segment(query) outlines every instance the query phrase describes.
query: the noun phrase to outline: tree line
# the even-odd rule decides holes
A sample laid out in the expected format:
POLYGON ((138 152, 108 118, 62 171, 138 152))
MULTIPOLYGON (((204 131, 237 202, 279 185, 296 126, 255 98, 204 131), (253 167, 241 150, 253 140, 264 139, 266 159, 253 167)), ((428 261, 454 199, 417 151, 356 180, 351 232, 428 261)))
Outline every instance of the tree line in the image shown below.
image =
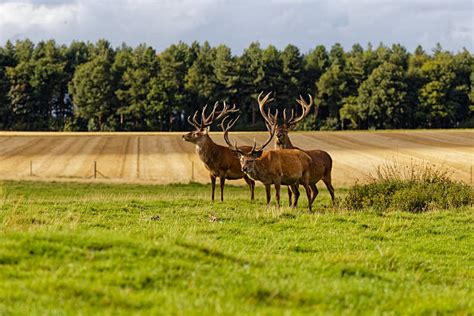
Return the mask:
POLYGON ((316 117, 314 111, 303 123, 301 128, 329 130, 350 129, 445 128, 474 126, 474 93, 472 87, 474 80, 473 55, 465 49, 456 53, 443 50, 439 43, 429 54, 419 45, 412 53, 400 44, 389 46, 381 44, 375 48, 370 44, 365 48, 356 43, 348 52, 338 43, 329 48, 319 45, 305 54, 293 45, 288 45, 282 51, 271 45, 264 48, 257 42, 251 43, 240 56, 234 55, 229 47, 222 45, 212 47, 208 42, 187 44, 182 42, 172 45, 160 53, 144 43, 133 48, 125 44, 115 49, 107 40, 100 40, 95 43, 75 41, 67 45, 60 45, 52 40, 35 43, 27 39, 0 45, 0 130, 137 131, 188 130, 186 118, 205 104, 223 101, 237 104, 242 111, 239 129, 259 129, 264 127, 258 115, 256 98, 260 91, 275 91, 275 107, 296 107, 295 97, 312 94, 319 109, 316 117))

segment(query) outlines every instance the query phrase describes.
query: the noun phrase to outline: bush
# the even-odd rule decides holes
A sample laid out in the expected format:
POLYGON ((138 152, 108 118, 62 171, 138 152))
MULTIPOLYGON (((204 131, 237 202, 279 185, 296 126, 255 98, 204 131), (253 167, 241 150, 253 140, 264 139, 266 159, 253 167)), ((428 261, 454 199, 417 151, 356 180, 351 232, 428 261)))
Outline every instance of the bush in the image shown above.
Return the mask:
POLYGON ((360 210, 370 208, 380 212, 388 210, 399 210, 411 212, 421 212, 438 209, 458 208, 472 203, 473 197, 473 192, 470 186, 461 182, 452 180, 448 171, 427 163, 423 164, 412 163, 407 166, 393 161, 393 163, 388 163, 376 169, 375 176, 371 176, 366 184, 355 184, 349 191, 344 201, 344 206, 352 210, 360 210))

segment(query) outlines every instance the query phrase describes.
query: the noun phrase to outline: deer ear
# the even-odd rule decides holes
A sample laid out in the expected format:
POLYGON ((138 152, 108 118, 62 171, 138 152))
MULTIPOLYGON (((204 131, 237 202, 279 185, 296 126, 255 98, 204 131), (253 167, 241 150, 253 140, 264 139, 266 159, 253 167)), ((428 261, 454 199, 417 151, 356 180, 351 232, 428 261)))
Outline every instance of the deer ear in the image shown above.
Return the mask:
POLYGON ((292 125, 288 125, 288 130, 294 130, 296 128, 296 124, 290 124, 292 125))
POLYGON ((206 127, 204 130, 204 132, 206 135, 209 134, 210 128, 211 127, 206 127))

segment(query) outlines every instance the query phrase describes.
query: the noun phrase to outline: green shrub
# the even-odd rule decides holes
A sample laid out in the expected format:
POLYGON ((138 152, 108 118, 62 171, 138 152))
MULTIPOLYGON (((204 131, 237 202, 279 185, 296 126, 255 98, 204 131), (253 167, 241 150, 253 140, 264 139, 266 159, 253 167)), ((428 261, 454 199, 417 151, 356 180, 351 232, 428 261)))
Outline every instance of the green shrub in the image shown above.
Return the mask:
POLYGON ((376 211, 381 212, 388 210, 399 210, 411 212, 421 212, 438 209, 458 208, 472 203, 473 197, 473 192, 471 187, 461 182, 452 180, 448 171, 437 167, 431 164, 419 164, 413 163, 406 165, 395 162, 383 165, 376 170, 375 176, 371 176, 368 182, 364 184, 356 184, 350 189, 343 203, 345 207, 353 210, 372 209, 376 211))

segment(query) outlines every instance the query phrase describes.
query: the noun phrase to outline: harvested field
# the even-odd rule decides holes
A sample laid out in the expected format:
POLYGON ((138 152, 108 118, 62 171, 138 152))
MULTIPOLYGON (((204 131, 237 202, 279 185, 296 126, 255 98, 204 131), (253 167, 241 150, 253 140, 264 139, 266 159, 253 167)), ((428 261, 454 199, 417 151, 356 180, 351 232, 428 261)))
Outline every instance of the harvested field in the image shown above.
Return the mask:
MULTIPOLYGON (((197 156, 193 145, 181 140, 182 133, 33 133, 23 132, 0 132, 0 179, 69 180, 78 181, 168 183, 209 182, 208 174, 197 156), (94 162, 96 162, 96 177, 94 180, 94 162)), ((305 149, 320 149, 328 151, 334 159, 333 174, 333 181, 336 186, 345 186, 353 184, 357 179, 362 180, 379 165, 395 159, 401 161, 429 162, 452 170, 453 176, 468 183, 472 181, 472 168, 474 160, 474 130, 428 130, 403 131, 337 132, 295 132, 290 135, 294 144, 305 149)), ((236 133, 232 136, 241 144, 250 144, 255 136, 258 143, 266 138, 266 133, 236 133)), ((223 144, 222 133, 211 133, 211 137, 218 143, 223 144)), ((230 183, 240 184, 244 181, 234 181, 230 183)))

